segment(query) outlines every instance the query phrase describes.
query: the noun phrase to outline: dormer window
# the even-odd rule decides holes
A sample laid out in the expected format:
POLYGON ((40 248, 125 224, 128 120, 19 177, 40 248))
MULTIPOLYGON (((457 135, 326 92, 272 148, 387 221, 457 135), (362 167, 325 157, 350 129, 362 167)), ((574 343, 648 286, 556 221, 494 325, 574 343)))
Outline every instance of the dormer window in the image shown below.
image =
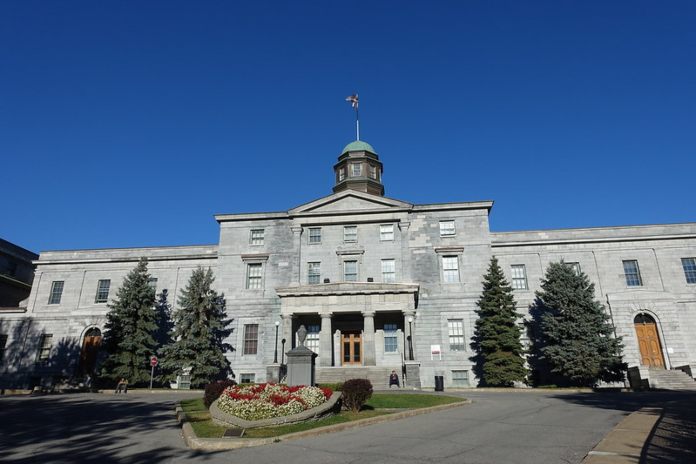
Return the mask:
POLYGON ((373 165, 370 165, 369 168, 369 175, 371 179, 373 179, 377 180, 377 167, 373 165))
POLYGON ((352 172, 352 176, 354 177, 358 177, 362 175, 362 165, 359 163, 352 163, 351 166, 352 172))
POLYGON ((345 178, 345 169, 344 167, 340 167, 338 171, 338 181, 340 182, 344 180, 345 178))

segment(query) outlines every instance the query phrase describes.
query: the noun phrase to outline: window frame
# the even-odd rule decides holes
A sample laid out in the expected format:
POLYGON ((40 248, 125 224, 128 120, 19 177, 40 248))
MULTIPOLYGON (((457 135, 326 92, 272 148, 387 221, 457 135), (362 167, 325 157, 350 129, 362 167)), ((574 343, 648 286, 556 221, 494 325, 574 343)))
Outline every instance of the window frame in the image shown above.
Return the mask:
POLYGON ((344 225, 343 232, 343 242, 346 243, 357 243, 358 228, 357 225, 344 225), (347 235, 346 233, 348 229, 351 229, 355 232, 347 235), (348 235, 351 235, 355 238, 351 239, 347 238, 348 235))
POLYGON ((439 229, 440 237, 455 237, 456 235, 456 229, 455 220, 440 220, 439 223, 439 229), (443 230, 443 225, 448 225, 451 224, 451 233, 448 233, 449 228, 445 228, 448 230, 443 230))
POLYGON ((307 262, 307 279, 308 285, 315 285, 321 283, 321 261, 315 261, 313 262, 307 262), (316 268, 316 273, 311 272, 315 269, 312 268, 316 268), (316 278, 316 282, 312 281, 315 276, 316 278))
POLYGON ((249 324, 244 324, 243 340, 242 345, 243 349, 242 356, 254 356, 258 355, 259 349, 259 323, 251 323, 249 324), (253 327, 254 332, 250 331, 253 327))
POLYGON ((442 282, 446 284, 456 284, 461 283, 460 269, 459 262, 459 255, 453 254, 443 254, 441 256, 442 278, 442 282), (448 267, 446 263, 454 263, 456 267, 448 267), (449 276, 455 276, 456 274, 456 279, 449 276))
POLYGON ((358 266, 358 261, 354 259, 343 260, 343 282, 358 282, 359 271, 358 266), (348 274, 347 269, 349 264, 355 264, 355 272, 348 274), (353 279, 349 279, 346 277, 350 275, 354 275, 356 277, 353 279))
POLYGON ((320 227, 309 227, 308 230, 308 244, 311 245, 321 244, 322 242, 322 228, 320 227))
POLYGON ((110 290, 111 279, 99 279, 97 284, 97 288, 94 303, 97 304, 103 304, 108 302, 110 290))
POLYGON ((254 384, 255 382, 255 373, 240 373, 240 384, 254 384), (250 379, 250 381, 246 381, 244 380, 245 378, 250 379))
POLYGON ((529 290, 528 279, 526 271, 526 264, 510 264, 511 274, 511 287, 515 290, 529 290), (516 275, 515 270, 522 270, 521 276, 516 275), (523 286, 518 285, 522 281, 523 286))
POLYGON ((622 266, 623 264, 625 282, 627 287, 643 287, 643 281, 638 261, 637 259, 630 259, 628 260, 622 260, 622 266), (626 265, 635 265, 634 272, 629 272, 626 265))
POLYGON ((47 362, 50 358, 51 353, 53 346, 53 334, 49 334, 43 333, 39 341, 39 347, 36 359, 36 363, 43 363, 47 362))
POLYGON ((65 282, 63 279, 58 281, 52 281, 51 288, 49 294, 48 305, 60 305, 62 298, 62 294, 64 290, 64 286, 65 282), (56 288, 60 283, 60 289, 56 294, 56 288), (57 298, 53 298, 57 296, 57 298))
POLYGON ((566 262, 565 264, 569 265, 572 269, 574 273, 578 276, 582 273, 582 271, 581 266, 579 262, 566 262))
POLYGON ((447 319, 448 331, 448 341, 449 351, 454 352, 462 352, 466 351, 464 328, 464 323, 463 318, 454 318, 452 319, 447 319), (457 342, 461 341, 461 343, 457 342))
POLYGON ((398 325, 395 323, 385 323, 383 327, 384 339, 384 353, 398 353, 398 325), (389 325, 389 329, 387 328, 389 325))
POLYGON ((250 229, 250 237, 249 241, 250 245, 255 246, 263 246, 265 243, 265 229, 263 228, 250 229))
POLYGON ((394 229, 394 223, 390 224, 380 224, 379 229, 380 237, 380 241, 394 241, 395 234, 394 229))
POLYGON ((685 258, 681 258, 682 268, 684 272, 685 278, 687 285, 691 285, 696 284, 696 257, 687 257, 685 258))
POLYGON ((456 387, 461 386, 466 387, 470 386, 469 374, 469 370, 463 369, 451 369, 452 383, 452 387, 456 387), (463 373, 463 376, 456 376, 455 378, 455 373, 463 373))
POLYGON ((248 290, 255 290, 253 291, 263 290, 263 276, 263 262, 246 262, 246 270, 245 289, 248 290), (252 275, 252 269, 258 269, 258 275, 252 275), (252 286, 252 282, 254 283, 252 286))
POLYGON ((388 258, 386 259, 381 259, 381 267, 382 283, 396 283, 396 260, 392 258, 388 258), (387 263, 391 263, 391 270, 385 270, 385 264, 389 264, 387 263), (387 276, 392 276, 389 278, 384 278, 387 276))
POLYGON ((352 162, 350 163, 351 167, 350 174, 351 172, 351 177, 361 177, 362 175, 362 163, 360 162, 352 162), (357 169, 357 175, 356 172, 356 167, 357 169))
POLYGON ((305 347, 306 347, 315 353, 319 355, 320 345, 320 336, 321 326, 318 324, 306 324, 307 335, 305 341, 305 347))

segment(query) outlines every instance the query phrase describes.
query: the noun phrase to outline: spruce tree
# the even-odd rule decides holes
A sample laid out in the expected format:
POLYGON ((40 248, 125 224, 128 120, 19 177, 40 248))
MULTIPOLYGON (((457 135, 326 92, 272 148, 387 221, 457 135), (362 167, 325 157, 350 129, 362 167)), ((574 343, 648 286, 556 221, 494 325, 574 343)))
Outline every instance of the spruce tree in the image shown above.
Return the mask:
POLYGON ((149 382, 150 374, 149 357, 155 354, 157 346, 154 336, 157 326, 154 306, 155 300, 155 293, 149 282, 150 276, 147 270, 147 259, 142 258, 135 268, 127 275, 118 291, 113 303, 108 305, 109 311, 106 316, 107 321, 105 325, 104 344, 107 356, 102 366, 101 373, 102 377, 114 380, 126 378, 130 384, 140 384, 149 382))
POLYGON ((231 371, 229 362, 224 353, 232 347, 223 341, 233 332, 228 326, 232 323, 231 319, 226 319, 224 295, 218 293, 212 289, 214 278, 211 270, 199 267, 192 274, 178 301, 178 308, 174 313, 174 330, 172 334, 173 342, 161 350, 162 368, 172 376, 180 374, 184 368, 191 368, 191 386, 202 386, 212 381, 226 378, 231 371))
POLYGON ((541 285, 542 290, 536 293, 540 314, 541 346, 540 351, 542 359, 561 384, 580 386, 593 386, 598 380, 610 382, 623 380, 626 365, 622 360, 622 339, 615 336, 604 307, 595 297, 594 286, 583 272, 578 273, 569 265, 562 261, 549 265, 541 285))
POLYGON ((482 295, 477 303, 478 307, 477 313, 479 317, 476 323, 472 346, 476 353, 474 359, 476 363, 475 372, 482 386, 512 386, 514 381, 525 381, 527 372, 523 355, 523 348, 520 338, 522 329, 516 322, 523 316, 517 313, 511 286, 506 280, 496 258, 492 257, 488 271, 484 278, 482 295))

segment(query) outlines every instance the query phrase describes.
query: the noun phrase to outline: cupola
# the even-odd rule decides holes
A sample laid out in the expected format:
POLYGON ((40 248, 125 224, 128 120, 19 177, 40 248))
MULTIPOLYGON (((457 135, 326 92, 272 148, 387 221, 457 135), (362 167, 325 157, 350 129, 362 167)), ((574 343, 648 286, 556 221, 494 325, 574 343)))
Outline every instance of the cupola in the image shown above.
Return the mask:
POLYGON ((334 193, 349 189, 368 193, 381 196, 384 196, 384 187, 382 183, 383 166, 379 159, 377 154, 372 146, 366 142, 357 140, 346 145, 334 166, 335 178, 335 186, 332 188, 334 193))

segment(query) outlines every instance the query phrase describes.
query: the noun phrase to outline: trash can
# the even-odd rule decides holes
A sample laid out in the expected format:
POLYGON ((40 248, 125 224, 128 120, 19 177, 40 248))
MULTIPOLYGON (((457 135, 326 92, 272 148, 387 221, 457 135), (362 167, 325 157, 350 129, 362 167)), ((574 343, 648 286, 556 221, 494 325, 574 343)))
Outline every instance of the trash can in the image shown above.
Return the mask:
POLYGON ((439 375, 435 375, 435 391, 444 391, 444 376, 439 375))

